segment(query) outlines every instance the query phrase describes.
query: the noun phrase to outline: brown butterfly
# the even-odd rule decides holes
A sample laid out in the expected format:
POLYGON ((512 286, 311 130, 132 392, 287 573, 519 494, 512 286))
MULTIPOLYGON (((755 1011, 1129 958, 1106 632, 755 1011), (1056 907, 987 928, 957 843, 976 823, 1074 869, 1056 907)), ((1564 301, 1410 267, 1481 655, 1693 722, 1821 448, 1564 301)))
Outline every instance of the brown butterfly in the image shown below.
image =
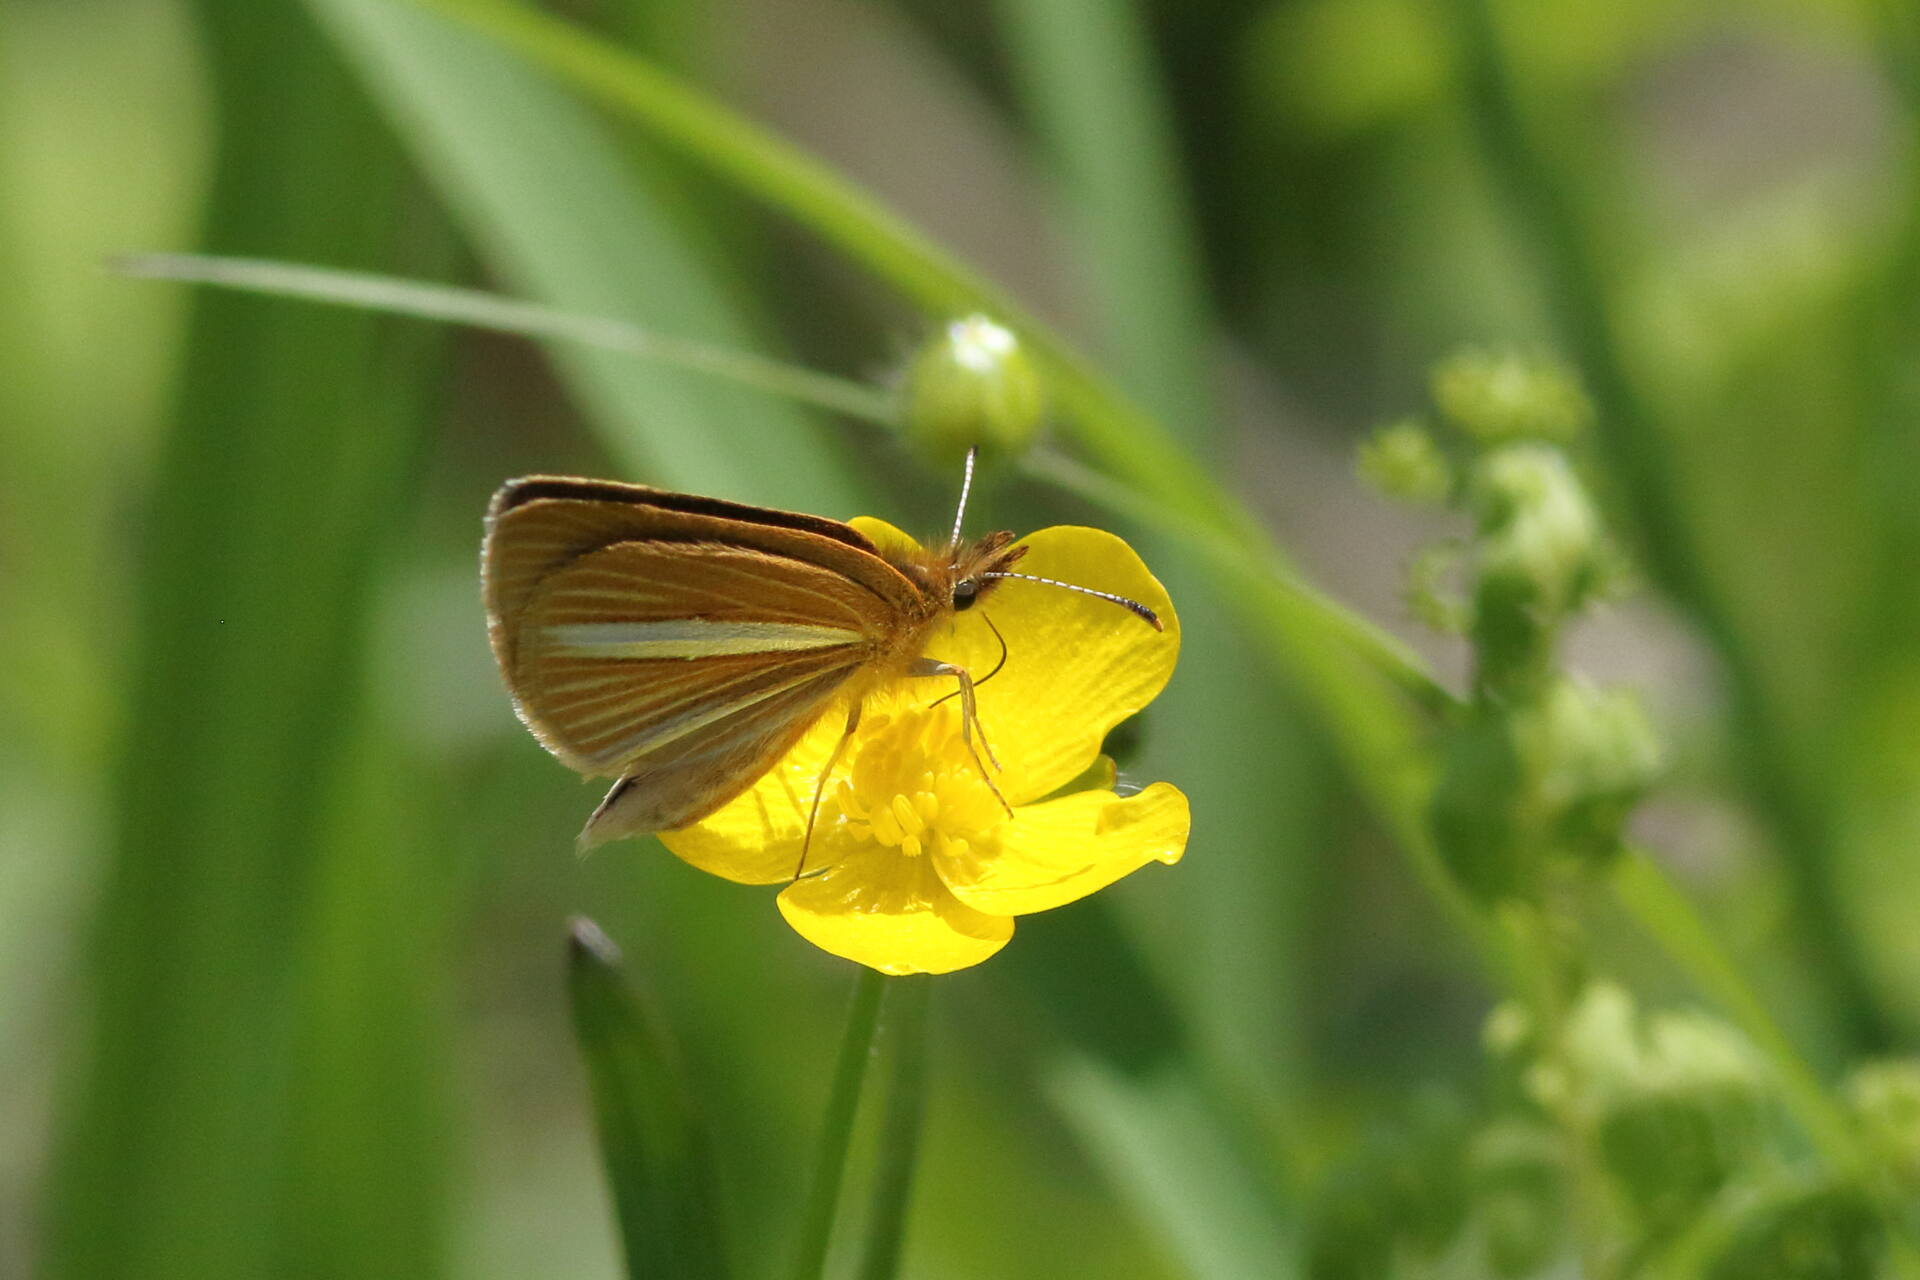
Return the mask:
POLYGON ((855 728, 865 694, 900 676, 938 676, 956 679, 969 748, 986 748, 974 707, 972 673, 922 656, 931 633, 952 613, 977 606, 1005 578, 1025 578, 1109 599, 1161 629, 1151 609, 1121 596, 1011 572, 1026 550, 1006 531, 963 543, 959 534, 975 462, 970 454, 953 534, 943 547, 884 551, 852 526, 829 519, 608 481, 537 476, 510 481, 494 495, 486 520, 481 576, 491 644, 520 718, 551 753, 582 775, 618 778, 581 833, 582 845, 689 825, 719 809, 771 769, 826 712, 845 705, 848 726, 822 774, 822 786, 855 728))

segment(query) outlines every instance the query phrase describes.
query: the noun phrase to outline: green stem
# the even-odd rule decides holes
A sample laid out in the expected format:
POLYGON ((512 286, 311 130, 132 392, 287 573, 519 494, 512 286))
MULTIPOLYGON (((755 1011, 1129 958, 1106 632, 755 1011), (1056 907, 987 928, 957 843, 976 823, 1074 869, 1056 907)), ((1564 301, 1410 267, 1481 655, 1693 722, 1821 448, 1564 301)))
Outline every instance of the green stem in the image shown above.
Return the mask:
POLYGON ((859 970, 816 1151, 813 1176, 801 1227, 800 1241, 792 1274, 795 1280, 817 1280, 823 1273, 839 1205, 856 1115, 873 1046, 881 998, 887 979, 880 973, 862 966, 859 970))
POLYGON ((926 1025, 932 985, 931 975, 890 978, 884 1033, 892 1069, 880 1134, 871 1212, 858 1273, 859 1280, 890 1280, 896 1273, 904 1242, 909 1199, 925 1108, 927 1046, 926 1025))
POLYGON ((182 254, 144 254, 114 260, 113 269, 130 276, 188 282, 424 318, 491 331, 607 349, 711 375, 831 412, 884 426, 897 424, 893 397, 869 386, 730 348, 660 334, 620 320, 565 311, 476 290, 412 281, 390 276, 275 261, 182 254))
POLYGON ((1585 977, 1585 946, 1576 913, 1568 908, 1562 896, 1568 885, 1549 885, 1537 901, 1505 903, 1500 915, 1529 961, 1524 994, 1540 1027, 1542 1051, 1561 1081, 1546 1107, 1562 1137, 1570 1182, 1575 1243, 1582 1275, 1595 1280, 1611 1280, 1613 1273, 1606 1263, 1607 1195, 1605 1177, 1596 1159, 1597 1144, 1591 1119, 1582 1100, 1586 1087, 1581 1065, 1568 1045, 1569 1023, 1585 977))
POLYGON ((1556 321, 1609 427, 1598 439, 1639 520, 1639 554, 1654 579, 1690 612, 1725 664, 1735 723, 1732 738, 1744 757, 1747 792, 1755 808, 1772 820, 1791 880, 1809 962, 1823 982, 1847 1047, 1857 1052, 1886 1049, 1892 1034, 1826 868, 1835 865, 1826 819, 1795 768, 1748 643, 1727 602, 1703 565, 1678 487, 1680 472, 1665 437, 1629 375, 1613 325, 1592 238, 1572 195, 1530 135, 1487 0, 1447 0, 1457 46, 1463 94, 1489 168, 1533 245, 1556 321))

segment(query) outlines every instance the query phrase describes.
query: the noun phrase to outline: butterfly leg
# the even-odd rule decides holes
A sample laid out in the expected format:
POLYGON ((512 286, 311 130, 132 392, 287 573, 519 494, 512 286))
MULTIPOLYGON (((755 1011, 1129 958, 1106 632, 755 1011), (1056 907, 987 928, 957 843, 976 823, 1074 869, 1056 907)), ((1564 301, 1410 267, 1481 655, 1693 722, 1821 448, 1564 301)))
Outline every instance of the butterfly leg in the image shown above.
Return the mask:
POLYGON ((971 674, 963 668, 932 659, 920 658, 908 672, 915 676, 951 676, 957 680, 962 709, 963 740, 990 791, 1011 817, 1013 810, 995 784, 986 762, 991 762, 995 772, 1001 768, 986 740, 984 728, 980 725, 971 674), (986 761, 980 757, 984 749, 986 761))
POLYGON ((850 709, 843 734, 836 743, 818 778, 809 811, 800 857, 793 875, 794 882, 820 872, 806 873, 805 868, 812 836, 826 785, 860 722, 862 704, 855 700, 850 709))

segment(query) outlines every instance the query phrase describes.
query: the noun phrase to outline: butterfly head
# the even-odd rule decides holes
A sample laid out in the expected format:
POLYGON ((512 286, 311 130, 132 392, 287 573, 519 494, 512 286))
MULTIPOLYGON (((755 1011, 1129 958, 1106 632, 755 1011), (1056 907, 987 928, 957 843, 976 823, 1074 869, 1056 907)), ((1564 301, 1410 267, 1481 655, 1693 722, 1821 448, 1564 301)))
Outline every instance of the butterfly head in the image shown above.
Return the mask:
POLYGON ((1027 547, 1010 545, 1015 536, 1006 530, 987 535, 972 543, 955 547, 947 570, 950 575, 949 602, 954 611, 963 611, 972 607, 1001 580, 1001 576, 1025 555, 1027 547))

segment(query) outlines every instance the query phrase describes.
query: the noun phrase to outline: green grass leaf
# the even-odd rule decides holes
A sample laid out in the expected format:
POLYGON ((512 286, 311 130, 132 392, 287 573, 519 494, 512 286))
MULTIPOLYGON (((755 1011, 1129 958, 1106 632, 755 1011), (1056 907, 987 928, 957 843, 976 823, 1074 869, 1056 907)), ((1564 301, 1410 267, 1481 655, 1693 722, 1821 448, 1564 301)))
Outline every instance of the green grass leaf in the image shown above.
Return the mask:
POLYGON ((1196 1280, 1277 1280, 1298 1274, 1292 1224, 1277 1217, 1237 1142, 1221 1125, 1191 1081, 1174 1071, 1134 1080, 1079 1056, 1061 1060, 1046 1080, 1048 1094, 1091 1158, 1144 1218, 1157 1226, 1171 1253, 1196 1280))
MULTIPOLYGON (((384 1112, 428 1116, 431 992, 411 970, 422 935, 406 935, 364 966, 325 945, 361 887, 336 877, 344 839, 389 858, 388 903, 432 899, 440 881, 432 863, 408 857, 403 809, 366 800, 355 783, 359 761, 382 745, 362 712, 362 676, 373 583, 408 503, 427 415, 417 394, 434 351, 421 333, 388 320, 209 294, 194 300, 177 397, 137 542, 142 590, 111 810, 111 843, 87 955, 91 1021, 77 1033, 46 1213, 42 1266, 47 1277, 232 1280, 269 1275, 431 1276, 438 1271, 445 1153, 430 1125, 384 1122, 384 1112), (304 1051, 323 1037, 329 1048, 324 1073, 304 1051)), ((298 9, 198 4, 218 114, 206 243, 228 249, 265 248, 370 267, 391 265, 401 173, 398 157, 298 9)))
MULTIPOLYGON (((690 246, 693 238, 674 216, 657 179, 620 152, 591 113, 493 43, 409 4, 380 0, 306 0, 376 95, 488 266, 520 295, 572 311, 631 319, 661 333, 743 350, 758 345, 721 275, 690 246)), ((554 363, 627 472, 673 488, 804 509, 853 512, 856 493, 813 424, 781 399, 603 351, 555 347, 554 363)))
POLYGON ((591 1088, 596 1129, 615 1204, 630 1278, 721 1280, 730 1273, 719 1183, 709 1138, 693 1100, 677 1048, 666 1025, 621 975, 619 952, 593 922, 580 917, 573 922, 568 955, 568 987, 576 1034, 591 1088))

